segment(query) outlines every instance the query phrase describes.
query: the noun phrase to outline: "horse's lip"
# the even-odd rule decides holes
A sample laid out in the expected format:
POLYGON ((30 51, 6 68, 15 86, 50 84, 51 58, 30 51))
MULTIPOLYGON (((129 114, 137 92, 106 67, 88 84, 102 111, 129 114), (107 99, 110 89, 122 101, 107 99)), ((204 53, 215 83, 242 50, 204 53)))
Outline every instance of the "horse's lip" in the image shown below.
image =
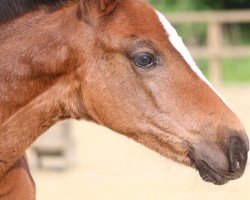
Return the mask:
POLYGON ((203 180, 207 182, 210 182, 216 185, 223 185, 227 183, 227 182, 232 179, 228 177, 227 178, 226 173, 224 173, 220 174, 211 168, 205 161, 201 160, 199 163, 199 165, 196 164, 196 167, 199 172, 200 175, 203 180))
POLYGON ((194 164, 193 166, 198 170, 201 177, 204 181, 214 183, 212 184, 219 185, 223 185, 232 180, 235 180, 239 178, 243 175, 244 171, 244 170, 236 172, 238 173, 233 173, 229 171, 223 171, 219 172, 214 170, 207 162, 203 160, 200 160, 192 163, 194 164))

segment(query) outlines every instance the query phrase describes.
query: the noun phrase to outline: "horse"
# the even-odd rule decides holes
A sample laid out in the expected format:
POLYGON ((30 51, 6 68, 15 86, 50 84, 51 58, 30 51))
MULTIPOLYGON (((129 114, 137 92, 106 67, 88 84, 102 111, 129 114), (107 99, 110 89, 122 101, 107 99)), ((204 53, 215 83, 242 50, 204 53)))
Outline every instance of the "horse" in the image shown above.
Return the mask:
POLYGON ((43 133, 58 121, 70 118, 81 120, 88 120, 107 127, 140 143, 166 157, 182 164, 196 169, 203 180, 217 185, 221 185, 241 177, 244 172, 249 148, 249 142, 243 125, 229 106, 207 80, 201 72, 174 28, 162 13, 156 10, 144 0, 15 0, 11 1, 1 1, 0 10, 0 142, 0 199, 19 199, 32 200, 36 198, 35 185, 29 170, 25 152, 30 145, 43 133))

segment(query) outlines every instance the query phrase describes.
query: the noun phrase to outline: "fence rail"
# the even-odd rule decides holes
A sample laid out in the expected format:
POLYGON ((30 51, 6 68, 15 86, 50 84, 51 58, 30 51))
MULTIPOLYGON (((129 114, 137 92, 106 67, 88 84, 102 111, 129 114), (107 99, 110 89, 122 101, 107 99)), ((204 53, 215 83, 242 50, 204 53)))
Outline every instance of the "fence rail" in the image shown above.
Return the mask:
POLYGON ((174 24, 182 24, 206 23, 208 27, 207 30, 207 47, 190 47, 191 54, 196 58, 205 58, 209 59, 209 75, 211 80, 215 85, 219 85, 221 82, 222 73, 220 65, 221 58, 237 58, 246 57, 250 56, 250 46, 222 46, 222 39, 223 35, 222 30, 222 25, 225 24, 246 23, 250 23, 250 10, 241 10, 243 11, 235 10, 230 11, 224 11, 202 12, 194 12, 170 13, 165 16, 174 24))

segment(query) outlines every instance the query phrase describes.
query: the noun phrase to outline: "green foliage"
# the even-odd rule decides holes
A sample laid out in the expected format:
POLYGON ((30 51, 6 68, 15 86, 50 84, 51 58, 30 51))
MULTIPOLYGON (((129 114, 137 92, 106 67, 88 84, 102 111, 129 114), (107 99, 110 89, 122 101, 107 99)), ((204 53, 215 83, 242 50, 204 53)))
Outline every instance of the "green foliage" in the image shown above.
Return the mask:
POLYGON ((178 11, 187 10, 200 10, 229 9, 243 9, 250 8, 250 1, 248 0, 199 0, 150 0, 150 4, 151 3, 156 7, 162 11, 178 11))
POLYGON ((226 82, 240 82, 238 81, 245 82, 250 82, 250 58, 245 58, 241 59, 225 59, 222 61, 223 79, 226 82))
MULTIPOLYGON (((250 82, 250 58, 243 58, 239 59, 223 59, 221 62, 221 69, 223 73, 222 72, 223 75, 222 80, 227 83, 230 82, 250 82)), ((209 64, 207 60, 201 59, 202 60, 198 60, 197 63, 201 70, 204 74, 209 80, 209 75, 208 66, 209 64)))
MULTIPOLYGON (((151 3, 160 10, 163 11, 181 11, 198 10, 210 10, 214 7, 204 1, 190 0, 150 0, 151 3)), ((216 2, 218 1, 213 1, 216 2)))

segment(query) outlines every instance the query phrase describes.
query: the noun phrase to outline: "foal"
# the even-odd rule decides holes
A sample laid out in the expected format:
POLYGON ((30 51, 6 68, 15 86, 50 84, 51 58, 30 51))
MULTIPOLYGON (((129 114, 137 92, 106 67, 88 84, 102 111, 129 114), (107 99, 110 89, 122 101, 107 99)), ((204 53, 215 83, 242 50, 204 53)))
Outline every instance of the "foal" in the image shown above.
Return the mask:
POLYGON ((0 199, 20 199, 31 200, 35 199, 35 188, 24 155, 25 150, 47 129, 61 119, 70 118, 89 120, 108 127, 137 141, 158 152, 164 156, 186 165, 196 168, 204 180, 216 184, 223 184, 230 180, 238 178, 243 174, 245 167, 249 145, 245 130, 236 116, 214 90, 199 70, 189 53, 174 29, 166 19, 143 0, 89 0, 69 1, 15 0, 2 3, 0 13, 5 11, 6 15, 1 14, 0 39, 0 180, 0 199))

